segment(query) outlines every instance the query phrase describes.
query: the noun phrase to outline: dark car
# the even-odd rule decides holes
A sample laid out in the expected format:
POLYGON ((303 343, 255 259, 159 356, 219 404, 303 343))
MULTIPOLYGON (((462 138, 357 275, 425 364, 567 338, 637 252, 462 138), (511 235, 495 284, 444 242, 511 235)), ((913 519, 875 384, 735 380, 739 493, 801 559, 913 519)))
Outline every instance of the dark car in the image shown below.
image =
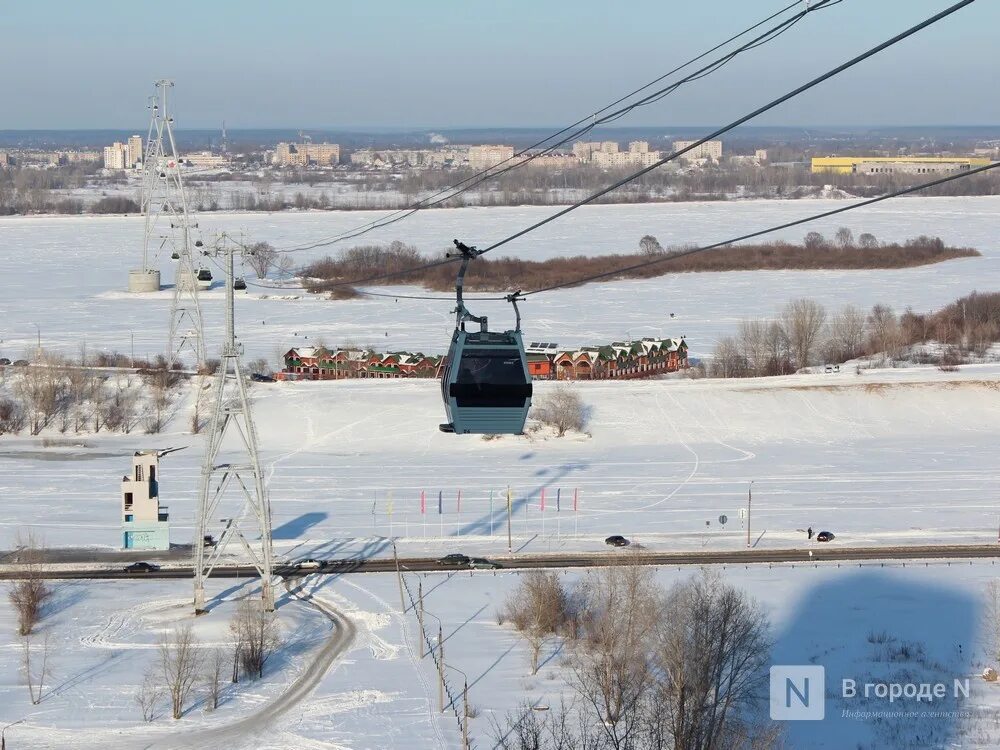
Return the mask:
POLYGON ((624 537, 620 535, 613 535, 606 538, 605 543, 610 546, 617 547, 621 547, 628 546, 630 542, 624 537))
POLYGON ((458 553, 451 553, 439 559, 437 563, 444 565, 468 565, 470 562, 470 558, 464 554, 458 553))
POLYGON ((27 367, 29 364, 28 360, 20 359, 13 362, 13 366, 18 367, 27 367))
POLYGON ((275 378, 273 376, 264 374, 256 373, 252 373, 250 376, 251 381, 256 382, 263 382, 270 383, 275 382, 275 378))
POLYGON ((140 561, 127 566, 124 568, 125 572, 154 572, 160 570, 159 566, 145 561, 140 561))
POLYGON ((11 365, 11 360, 7 358, 0 358, 0 366, 4 366, 11 365))
POLYGON ((500 569, 502 565, 486 558, 474 557, 469 560, 468 565, 470 569, 482 569, 493 570, 500 569))
POLYGON ((816 536, 816 542, 828 542, 834 540, 835 536, 832 532, 826 531, 820 531, 816 536))

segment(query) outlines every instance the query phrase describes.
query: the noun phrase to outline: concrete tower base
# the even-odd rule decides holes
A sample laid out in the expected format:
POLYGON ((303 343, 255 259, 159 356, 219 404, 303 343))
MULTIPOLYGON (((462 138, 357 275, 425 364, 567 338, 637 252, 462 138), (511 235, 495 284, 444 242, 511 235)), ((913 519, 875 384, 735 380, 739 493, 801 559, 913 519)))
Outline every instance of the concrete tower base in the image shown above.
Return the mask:
POLYGON ((161 288, 160 272, 156 270, 132 269, 129 271, 128 284, 128 291, 134 293, 141 293, 158 292, 161 288))

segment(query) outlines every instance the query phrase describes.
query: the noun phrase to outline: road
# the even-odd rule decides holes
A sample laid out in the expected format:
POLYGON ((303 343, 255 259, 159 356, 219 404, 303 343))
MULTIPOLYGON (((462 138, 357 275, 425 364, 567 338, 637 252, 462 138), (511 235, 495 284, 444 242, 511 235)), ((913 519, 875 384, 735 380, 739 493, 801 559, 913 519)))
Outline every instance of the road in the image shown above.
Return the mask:
MULTIPOLYGON (((994 545, 941 545, 874 547, 844 547, 830 546, 768 550, 697 551, 693 552, 659 552, 618 550, 598 553, 529 554, 493 558, 504 569, 599 567, 628 561, 634 564, 661 566, 685 565, 826 562, 980 559, 1000 558, 1000 544, 994 545)), ((189 578, 193 576, 193 567, 188 565, 166 567, 154 572, 135 573, 96 564, 89 567, 62 568, 55 566, 45 566, 44 575, 47 579, 108 579, 137 578, 146 579, 189 578)), ((321 569, 301 569, 293 565, 275 566, 275 575, 290 578, 311 574, 341 575, 355 573, 395 572, 395 563, 391 558, 330 560, 321 569)), ((436 558, 401 558, 399 563, 405 570, 422 572, 452 571, 466 567, 440 563, 436 558)), ((212 571, 212 578, 244 578, 256 576, 256 571, 249 565, 219 565, 212 571)), ((15 564, 0 569, 0 579, 14 579, 24 575, 15 564)))
POLYGON ((275 700, 259 711, 246 718, 219 728, 183 733, 159 740, 146 746, 150 750, 161 750, 187 748, 206 750, 213 748, 265 747, 257 741, 260 734, 274 728, 276 719, 306 698, 320 682, 331 666, 348 648, 356 637, 356 628, 351 620, 327 603, 302 590, 301 586, 294 588, 286 585, 291 595, 317 608, 330 620, 334 628, 330 637, 313 659, 307 669, 275 700))

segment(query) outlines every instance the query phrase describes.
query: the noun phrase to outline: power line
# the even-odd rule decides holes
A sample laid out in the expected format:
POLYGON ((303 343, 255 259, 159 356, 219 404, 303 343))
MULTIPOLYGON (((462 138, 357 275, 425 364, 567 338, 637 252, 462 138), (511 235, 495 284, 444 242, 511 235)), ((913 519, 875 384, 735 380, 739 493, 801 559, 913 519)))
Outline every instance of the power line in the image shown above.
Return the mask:
POLYGON ((483 254, 502 246, 541 227, 654 170, 711 140, 766 112, 896 44, 976 1, 974 0, 961 0, 948 8, 913 26, 901 33, 762 106, 683 148, 593 194, 489 246, 479 253, 483 254))
POLYGON ((569 287, 668 262, 684 257, 715 249, 792 227, 871 205, 889 199, 915 192, 993 169, 1000 166, 1000 162, 994 162, 987 165, 954 174, 928 182, 898 190, 894 192, 778 225, 752 232, 704 246, 682 251, 666 256, 601 273, 578 278, 520 294, 521 298, 559 289, 569 287))
POLYGON ((515 153, 510 157, 446 188, 437 191, 407 208, 398 210, 383 217, 324 239, 280 249, 278 252, 289 253, 312 249, 355 238, 405 219, 418 211, 438 205, 454 198, 484 182, 519 168, 569 142, 584 135, 600 125, 615 121, 639 107, 658 102, 685 84, 704 78, 727 64, 740 54, 771 41, 787 31, 810 13, 837 5, 844 0, 821 0, 815 5, 807 4, 804 10, 681 79, 609 114, 604 113, 741 37, 750 33, 804 1, 797 0, 755 24, 611 103, 594 113, 515 153), (560 140, 545 146, 550 141, 565 135, 560 140), (546 147, 535 153, 529 152, 542 146, 546 147))
MULTIPOLYGON (((646 174, 712 139, 721 135, 790 99, 806 91, 890 47, 975 1, 971 0, 962 0, 954 5, 842 64, 746 115, 656 162, 597 192, 583 200, 573 204, 542 220, 479 251, 478 255, 484 254, 526 234, 646 174)), ((460 262, 460 258, 448 258, 406 269, 380 274, 364 278, 327 285, 327 289, 363 284, 407 275, 439 266, 460 262)), ((894 197, 894 193, 884 197, 894 197)))

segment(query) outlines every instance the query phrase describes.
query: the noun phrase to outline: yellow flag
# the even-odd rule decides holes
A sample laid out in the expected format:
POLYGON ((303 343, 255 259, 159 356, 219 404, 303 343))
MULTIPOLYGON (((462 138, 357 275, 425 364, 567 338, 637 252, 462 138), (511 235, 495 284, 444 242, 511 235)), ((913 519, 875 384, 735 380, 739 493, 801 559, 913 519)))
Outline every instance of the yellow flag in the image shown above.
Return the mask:
POLYGON ((391 490, 388 494, 387 514, 391 517, 393 510, 393 500, 392 493, 391 490))

